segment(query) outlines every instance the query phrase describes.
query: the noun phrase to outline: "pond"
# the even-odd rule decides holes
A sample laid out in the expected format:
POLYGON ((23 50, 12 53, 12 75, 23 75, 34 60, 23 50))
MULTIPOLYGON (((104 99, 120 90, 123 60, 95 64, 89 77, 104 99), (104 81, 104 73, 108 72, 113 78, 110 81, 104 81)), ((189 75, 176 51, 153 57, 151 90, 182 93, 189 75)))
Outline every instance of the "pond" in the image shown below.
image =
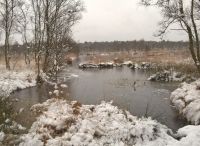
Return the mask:
MULTIPOLYGON (((187 122, 179 116, 177 112, 171 104, 169 98, 172 91, 178 87, 178 83, 172 83, 150 82, 146 80, 150 74, 150 72, 142 70, 132 70, 127 67, 109 69, 101 70, 97 69, 87 70, 81 70, 76 67, 70 67, 65 69, 59 74, 58 78, 64 81, 68 86, 68 94, 65 94, 65 98, 69 100, 76 100, 84 104, 99 104, 102 100, 109 101, 107 102, 113 101, 113 104, 118 106, 123 109, 130 111, 134 115, 140 117, 145 116, 149 116, 166 125, 170 128, 175 131, 181 127, 186 126, 187 122), (73 72, 72 78, 66 78, 73 72)), ((31 113, 29 109, 33 105, 37 103, 41 103, 45 101, 50 98, 48 94, 50 89, 49 86, 44 85, 40 86, 18 91, 11 95, 10 98, 13 102, 12 107, 14 111, 18 111, 22 108, 24 109, 22 113, 15 117, 15 120, 19 123, 28 128, 30 127, 35 118, 31 113)))

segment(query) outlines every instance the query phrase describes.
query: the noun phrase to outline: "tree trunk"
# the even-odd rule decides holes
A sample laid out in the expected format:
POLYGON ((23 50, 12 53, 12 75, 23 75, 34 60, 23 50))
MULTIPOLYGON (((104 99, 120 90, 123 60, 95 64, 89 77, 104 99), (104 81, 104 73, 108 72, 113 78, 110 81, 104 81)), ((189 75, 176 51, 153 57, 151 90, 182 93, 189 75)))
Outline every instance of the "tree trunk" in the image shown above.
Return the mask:
POLYGON ((5 55, 5 59, 6 69, 10 70, 10 66, 9 57, 9 46, 8 41, 6 36, 5 43, 4 51, 5 55))
POLYGON ((199 72, 200 72, 200 52, 199 48, 200 50, 199 43, 199 38, 198 33, 197 26, 194 19, 194 0, 192 0, 191 3, 191 18, 194 31, 195 38, 196 50, 196 60, 197 58, 196 65, 199 72))
POLYGON ((8 1, 6 0, 5 3, 6 3, 5 7, 6 11, 5 18, 5 49, 4 47, 5 51, 4 49, 5 57, 6 69, 10 70, 10 66, 9 59, 10 61, 9 56, 9 27, 8 23, 9 19, 9 13, 8 9, 9 5, 8 7, 8 1))
POLYGON ((50 31, 49 16, 49 0, 46 0, 46 4, 45 15, 46 31, 46 36, 47 34, 46 38, 47 36, 46 41, 45 56, 44 60, 43 69, 44 72, 47 72, 49 65, 49 58, 50 44, 50 31))

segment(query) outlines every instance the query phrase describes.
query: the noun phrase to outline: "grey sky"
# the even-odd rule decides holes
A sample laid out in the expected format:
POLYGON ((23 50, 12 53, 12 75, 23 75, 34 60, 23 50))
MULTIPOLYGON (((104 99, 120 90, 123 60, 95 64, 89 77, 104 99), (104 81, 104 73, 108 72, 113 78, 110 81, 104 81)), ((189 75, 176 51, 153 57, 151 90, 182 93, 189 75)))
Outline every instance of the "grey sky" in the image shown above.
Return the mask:
MULTIPOLYGON (((159 40, 159 38, 154 37, 153 34, 155 34, 158 29, 158 23, 161 18, 159 10, 155 8, 145 8, 139 5, 138 2, 140 0, 83 0, 85 4, 86 10, 83 14, 83 18, 74 28, 74 36, 75 40, 82 42, 87 41, 106 41, 121 40, 123 41, 128 40, 132 40, 136 39, 137 40, 141 39, 150 40, 159 40)), ((170 31, 165 38, 167 40, 185 40, 186 38, 184 32, 170 31)))

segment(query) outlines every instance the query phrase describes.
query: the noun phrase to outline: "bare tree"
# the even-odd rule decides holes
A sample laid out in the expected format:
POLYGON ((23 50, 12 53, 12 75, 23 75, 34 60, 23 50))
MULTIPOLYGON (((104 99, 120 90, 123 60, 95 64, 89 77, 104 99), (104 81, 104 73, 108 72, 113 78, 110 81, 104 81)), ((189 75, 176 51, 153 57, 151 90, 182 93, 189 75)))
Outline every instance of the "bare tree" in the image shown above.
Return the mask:
MULTIPOLYGON (((19 33, 20 33, 22 37, 22 41, 25 48, 24 52, 25 62, 26 64, 30 64, 30 46, 28 44, 29 42, 27 37, 29 28, 28 26, 30 25, 30 19, 29 19, 31 11, 30 13, 30 5, 25 2, 27 1, 22 1, 22 0, 18 2, 17 13, 16 23, 15 28, 16 28, 15 30, 19 33)), ((30 33, 29 34, 30 36, 30 33)))
POLYGON ((35 51, 38 69, 38 76, 40 73, 40 69, 42 69, 45 73, 49 71, 53 68, 57 68, 55 69, 58 70, 58 65, 60 65, 61 60, 60 56, 64 54, 65 53, 63 52, 69 48, 69 46, 67 46, 68 41, 66 40, 71 39, 71 29, 74 24, 76 24, 81 17, 81 12, 84 10, 82 2, 79 0, 32 0, 32 8, 34 13, 32 21, 34 25, 34 37, 35 51))
POLYGON ((33 43, 34 44, 33 47, 35 51, 34 50, 35 54, 35 60, 37 68, 37 81, 39 82, 41 81, 40 74, 40 69, 41 55, 43 47, 44 35, 44 28, 43 24, 44 22, 42 17, 43 17, 44 10, 42 6, 43 5, 43 1, 41 0, 31 0, 33 15, 32 17, 31 15, 31 19, 33 24, 33 32, 34 36, 33 43))
POLYGON ((169 28, 174 24, 176 24, 180 27, 179 30, 181 29, 187 33, 189 42, 189 49, 193 60, 199 72, 200 72, 200 56, 199 35, 198 31, 199 29, 197 25, 198 24, 200 19, 199 14, 200 7, 197 7, 200 5, 200 1, 198 0, 141 0, 141 3, 146 6, 155 6, 160 8, 162 13, 163 19, 159 24, 160 24, 161 28, 159 32, 158 36, 160 36, 164 35, 169 28))
POLYGON ((5 57, 6 69, 10 69, 10 38, 12 30, 13 30, 14 22, 15 19, 13 18, 16 16, 14 11, 17 5, 17 1, 15 0, 1 0, 0 3, 0 14, 1 18, 0 19, 0 24, 1 22, 0 26, 3 31, 4 36, 5 36, 4 53, 5 57))
POLYGON ((54 57, 54 59, 50 58, 50 54, 56 54, 53 56, 58 56, 59 52, 63 52, 61 50, 68 47, 63 45, 63 39, 66 39, 70 37, 71 28, 81 17, 80 12, 83 11, 83 6, 80 0, 54 0, 48 1, 50 0, 45 0, 45 17, 44 15, 45 23, 45 31, 46 37, 45 44, 46 42, 45 49, 45 53, 43 67, 43 71, 44 69, 45 73, 52 64, 52 60, 55 60, 58 57, 54 57))

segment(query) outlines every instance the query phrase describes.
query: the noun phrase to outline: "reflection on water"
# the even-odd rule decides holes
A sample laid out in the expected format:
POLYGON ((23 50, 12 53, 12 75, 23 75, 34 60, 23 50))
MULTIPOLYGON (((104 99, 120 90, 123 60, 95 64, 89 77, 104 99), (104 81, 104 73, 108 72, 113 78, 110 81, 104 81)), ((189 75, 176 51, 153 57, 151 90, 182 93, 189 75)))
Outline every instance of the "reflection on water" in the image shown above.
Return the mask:
MULTIPOLYGON (((149 75, 148 72, 136 70, 136 71, 130 69, 125 67, 121 68, 117 68, 105 70, 100 70, 96 69, 90 70, 80 70, 74 67, 72 67, 65 70, 59 74, 59 79, 64 81, 68 84, 69 88, 70 100, 77 100, 85 104, 99 104, 102 100, 109 101, 113 100, 113 104, 119 106, 120 108, 129 110, 132 114, 141 117, 146 115, 150 116, 171 128, 175 130, 187 124, 184 120, 179 118, 176 111, 170 104, 169 98, 171 91, 177 88, 177 84, 171 83, 159 83, 149 82, 146 80, 149 75), (71 73, 79 75, 79 77, 74 76, 70 79, 66 77, 71 73)), ((30 127, 33 121, 35 120, 34 115, 32 115, 29 109, 33 104, 40 103, 45 101, 49 98, 48 94, 49 90, 48 86, 43 85, 43 86, 31 88, 16 92, 9 98, 14 99, 18 99, 19 101, 12 105, 15 111, 19 111, 21 108, 25 108, 22 113, 16 117, 16 121, 26 127, 30 127)), ((66 94, 66 98, 69 99, 68 97, 66 94)))

